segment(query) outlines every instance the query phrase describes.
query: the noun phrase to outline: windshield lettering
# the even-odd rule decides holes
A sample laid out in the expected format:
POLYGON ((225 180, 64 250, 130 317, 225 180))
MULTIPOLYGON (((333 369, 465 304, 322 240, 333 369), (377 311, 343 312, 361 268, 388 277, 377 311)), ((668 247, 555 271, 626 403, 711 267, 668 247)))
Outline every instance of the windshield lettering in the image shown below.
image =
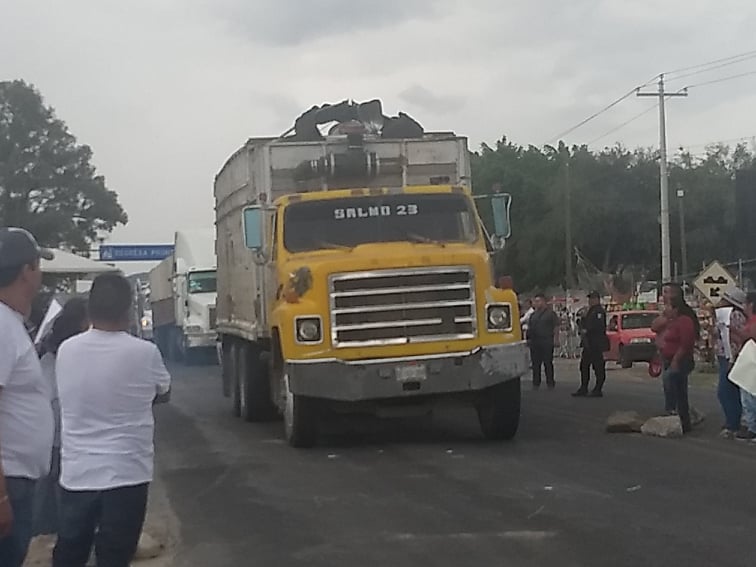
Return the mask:
POLYGON ((385 242, 410 242, 442 245, 452 242, 473 242, 478 238, 476 217, 468 197, 456 194, 435 193, 420 195, 397 194, 387 195, 377 195, 292 203, 286 209, 284 215, 284 245, 291 253, 322 249, 353 248, 363 244, 385 242))

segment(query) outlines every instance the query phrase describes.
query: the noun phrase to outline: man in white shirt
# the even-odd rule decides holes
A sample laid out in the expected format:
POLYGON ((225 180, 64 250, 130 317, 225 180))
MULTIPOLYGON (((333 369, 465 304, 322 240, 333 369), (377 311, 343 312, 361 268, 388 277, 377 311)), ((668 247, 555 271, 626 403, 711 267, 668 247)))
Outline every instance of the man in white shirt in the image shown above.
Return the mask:
POLYGON ((52 259, 52 252, 39 248, 33 236, 24 229, 0 227, 0 567, 19 567, 23 564, 32 534, 33 497, 36 480, 48 474, 53 440, 53 411, 51 405, 52 391, 43 376, 37 353, 24 324, 32 309, 32 303, 41 286, 40 258, 52 259))
POLYGON ((153 480, 154 434, 153 402, 170 391, 170 378, 156 345, 129 335, 132 294, 129 282, 121 275, 107 274, 95 278, 89 294, 89 314, 93 328, 64 342, 58 352, 56 364, 62 426, 61 485, 62 489, 60 527, 53 558, 54 567, 85 567, 94 543, 98 567, 128 567, 136 550, 145 516, 149 483, 153 480))

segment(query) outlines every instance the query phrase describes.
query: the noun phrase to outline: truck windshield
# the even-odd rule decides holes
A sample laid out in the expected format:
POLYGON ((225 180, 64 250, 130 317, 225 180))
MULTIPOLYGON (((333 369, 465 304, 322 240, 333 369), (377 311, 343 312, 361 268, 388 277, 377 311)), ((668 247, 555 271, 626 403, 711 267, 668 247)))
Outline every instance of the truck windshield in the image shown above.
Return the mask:
POLYGON ((204 271, 202 272, 193 272, 188 275, 188 290, 190 294, 201 293, 209 293, 216 292, 217 288, 217 282, 216 271, 204 271))
POLYGON ((363 244, 371 243, 404 241, 424 243, 474 242, 477 237, 476 221, 469 202, 465 196, 456 194, 402 194, 398 195, 383 195, 301 202, 288 205, 284 215, 284 247, 291 252, 304 252, 327 248, 350 248, 363 244))
POLYGON ((658 315, 654 313, 630 313, 622 316, 622 328, 626 330, 641 329, 650 328, 653 321, 658 315))

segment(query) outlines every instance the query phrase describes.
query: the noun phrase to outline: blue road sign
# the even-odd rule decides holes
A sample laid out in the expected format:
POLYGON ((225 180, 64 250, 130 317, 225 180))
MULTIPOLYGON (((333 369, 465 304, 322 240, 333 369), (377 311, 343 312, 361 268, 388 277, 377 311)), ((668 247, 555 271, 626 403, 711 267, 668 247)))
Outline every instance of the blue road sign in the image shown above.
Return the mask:
POLYGON ((99 257, 100 261, 113 262, 140 261, 159 261, 164 259, 172 254, 174 250, 174 246, 169 244, 160 244, 158 245, 101 245, 99 248, 99 257))

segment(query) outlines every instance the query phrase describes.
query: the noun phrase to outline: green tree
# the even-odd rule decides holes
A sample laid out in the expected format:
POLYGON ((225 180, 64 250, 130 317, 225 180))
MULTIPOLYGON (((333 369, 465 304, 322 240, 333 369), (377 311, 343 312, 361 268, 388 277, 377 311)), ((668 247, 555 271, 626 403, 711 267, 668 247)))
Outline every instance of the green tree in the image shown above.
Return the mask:
MULTIPOLYGON (((504 251, 495 257, 498 271, 512 275, 521 291, 566 284, 565 237, 568 172, 569 176, 573 245, 589 263, 606 273, 659 276, 659 181, 658 152, 645 149, 630 150, 618 145, 594 153, 585 146, 523 147, 502 138, 493 149, 486 145, 472 155, 473 186, 476 193, 489 193, 494 186, 512 195, 513 235, 504 251)), ((746 146, 740 145, 733 149, 720 145, 710 147, 701 159, 683 151, 673 157, 670 168, 670 188, 673 261, 680 262, 679 201, 675 196, 677 187, 686 190, 684 199, 689 270, 696 272, 703 263, 718 259, 726 262, 736 260, 735 205, 734 177, 737 170, 755 166, 756 160, 746 146)))
POLYGON ((52 108, 45 106, 42 97, 32 86, 19 80, 0 83, 0 225, 24 227, 32 232, 43 245, 86 250, 99 235, 112 231, 115 225, 127 223, 127 216, 118 201, 116 193, 107 189, 104 177, 97 174, 91 162, 92 152, 88 145, 79 145, 63 121, 57 118, 52 108))

